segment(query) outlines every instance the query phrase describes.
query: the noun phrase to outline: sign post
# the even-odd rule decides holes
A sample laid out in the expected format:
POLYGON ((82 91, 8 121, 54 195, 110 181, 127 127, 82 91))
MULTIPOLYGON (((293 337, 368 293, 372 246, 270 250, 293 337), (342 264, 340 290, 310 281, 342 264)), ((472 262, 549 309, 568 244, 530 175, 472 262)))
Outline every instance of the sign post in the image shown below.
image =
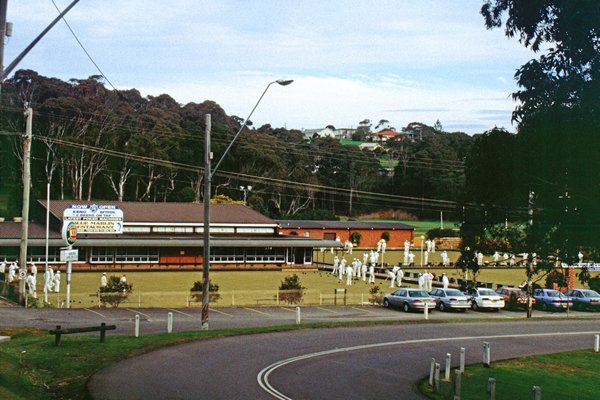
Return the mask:
POLYGON ((63 251, 65 254, 65 261, 67 262, 66 271, 66 283, 67 281, 66 298, 67 308, 70 308, 70 289, 72 268, 73 254, 77 255, 77 250, 73 250, 71 246, 75 243, 77 236, 77 224, 72 221, 65 221, 63 225, 62 232, 62 236, 68 246, 66 251, 61 249, 61 262, 63 257, 63 251))

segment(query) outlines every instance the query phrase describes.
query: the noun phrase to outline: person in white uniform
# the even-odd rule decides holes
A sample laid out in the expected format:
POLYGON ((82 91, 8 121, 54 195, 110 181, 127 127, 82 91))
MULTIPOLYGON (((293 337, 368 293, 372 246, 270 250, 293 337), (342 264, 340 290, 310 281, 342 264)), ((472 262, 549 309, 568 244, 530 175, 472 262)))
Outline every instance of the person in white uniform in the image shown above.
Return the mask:
POLYGON ((370 264, 368 268, 369 272, 369 278, 368 283, 375 283, 375 279, 374 266, 373 264, 370 264))
POLYGON ((401 287, 402 280, 404 276, 404 274, 403 270, 399 267, 398 271, 396 273, 396 283, 398 287, 401 287))
POLYGON ((353 269, 351 265, 348 265, 346 268, 346 277, 347 275, 346 281, 346 285, 352 285, 353 273, 353 269))
POLYGON ((54 275, 54 290, 57 294, 58 293, 60 292, 61 278, 60 269, 59 271, 58 269, 54 275))
POLYGON ((335 275, 338 271, 339 263, 339 259, 337 255, 336 255, 333 260, 333 267, 332 274, 335 275))
POLYGON ((442 284, 444 289, 448 288, 449 284, 449 280, 445 273, 443 273, 442 276, 442 284))

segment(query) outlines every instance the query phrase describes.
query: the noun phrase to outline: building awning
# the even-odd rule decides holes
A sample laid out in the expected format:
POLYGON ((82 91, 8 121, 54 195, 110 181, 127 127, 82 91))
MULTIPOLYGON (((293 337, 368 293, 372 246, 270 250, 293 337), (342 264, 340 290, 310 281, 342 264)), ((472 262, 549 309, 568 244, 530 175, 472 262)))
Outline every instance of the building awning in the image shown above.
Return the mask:
MULTIPOLYGON (((73 247, 149 247, 168 248, 170 247, 181 248, 203 247, 203 241, 202 237, 187 238, 183 237, 132 238, 117 238, 113 237, 107 238, 88 238, 78 239, 73 247)), ((225 247, 229 248, 242 247, 275 247, 279 248, 300 247, 304 248, 308 247, 317 248, 340 248, 344 246, 338 241, 303 238, 292 238, 288 237, 282 238, 235 238, 231 237, 223 238, 216 237, 211 239, 211 247, 225 247)), ((20 239, 0 239, 0 247, 18 247, 20 244, 20 239)), ((45 239, 28 239, 28 247, 45 247, 45 239)), ((66 247, 65 242, 61 239, 49 239, 49 246, 54 247, 66 247)))

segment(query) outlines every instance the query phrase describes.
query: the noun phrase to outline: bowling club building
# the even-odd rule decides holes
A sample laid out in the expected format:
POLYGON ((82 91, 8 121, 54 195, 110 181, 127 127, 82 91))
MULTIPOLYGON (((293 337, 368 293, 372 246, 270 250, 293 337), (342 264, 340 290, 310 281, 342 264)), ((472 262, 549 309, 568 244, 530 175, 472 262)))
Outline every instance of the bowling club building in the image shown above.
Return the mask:
MULTIPOLYGON (((65 212, 70 219, 72 209, 85 208, 94 211, 105 207, 118 210, 122 218, 118 233, 93 233, 79 230, 73 248, 78 250, 78 260, 73 262, 73 270, 117 270, 121 271, 198 270, 202 268, 203 258, 203 205, 195 203, 105 202, 66 201, 58 200, 48 203, 44 201, 38 201, 38 205, 49 214, 48 235, 45 222, 30 221, 28 225, 28 261, 42 263, 46 262, 46 239, 48 243, 48 262, 54 265, 60 264, 60 250, 67 245, 61 236, 65 212)), ((212 204, 210 230, 211 239, 210 260, 211 270, 274 270, 306 268, 317 268, 313 261, 313 250, 320 248, 341 248, 342 244, 334 240, 302 235, 290 235, 281 230, 277 222, 243 205, 237 204, 212 204)), ((21 233, 21 221, 0 222, 0 261, 13 261, 18 258, 21 233)))

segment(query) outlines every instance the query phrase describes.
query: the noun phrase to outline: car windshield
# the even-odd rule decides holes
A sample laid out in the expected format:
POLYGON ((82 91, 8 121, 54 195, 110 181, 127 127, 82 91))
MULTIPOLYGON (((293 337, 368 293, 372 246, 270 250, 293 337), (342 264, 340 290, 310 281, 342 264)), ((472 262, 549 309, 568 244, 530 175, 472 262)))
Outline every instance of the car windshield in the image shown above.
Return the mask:
POLYGON ((559 291, 555 290, 550 290, 546 291, 546 296, 551 297, 562 297, 563 295, 559 291))
POLYGON ((420 290, 422 291, 411 291, 408 293, 410 298, 425 297, 429 297, 428 293, 424 291, 420 290))
POLYGON ((480 295, 491 296, 497 295, 497 293, 491 290, 487 289, 480 289, 479 292, 480 295))
POLYGON ((595 291, 591 290, 587 291, 583 291, 583 295, 586 297, 600 297, 600 294, 595 291))
POLYGON ((458 290, 454 289, 450 289, 446 290, 446 295, 449 296, 464 296, 464 294, 458 290))

